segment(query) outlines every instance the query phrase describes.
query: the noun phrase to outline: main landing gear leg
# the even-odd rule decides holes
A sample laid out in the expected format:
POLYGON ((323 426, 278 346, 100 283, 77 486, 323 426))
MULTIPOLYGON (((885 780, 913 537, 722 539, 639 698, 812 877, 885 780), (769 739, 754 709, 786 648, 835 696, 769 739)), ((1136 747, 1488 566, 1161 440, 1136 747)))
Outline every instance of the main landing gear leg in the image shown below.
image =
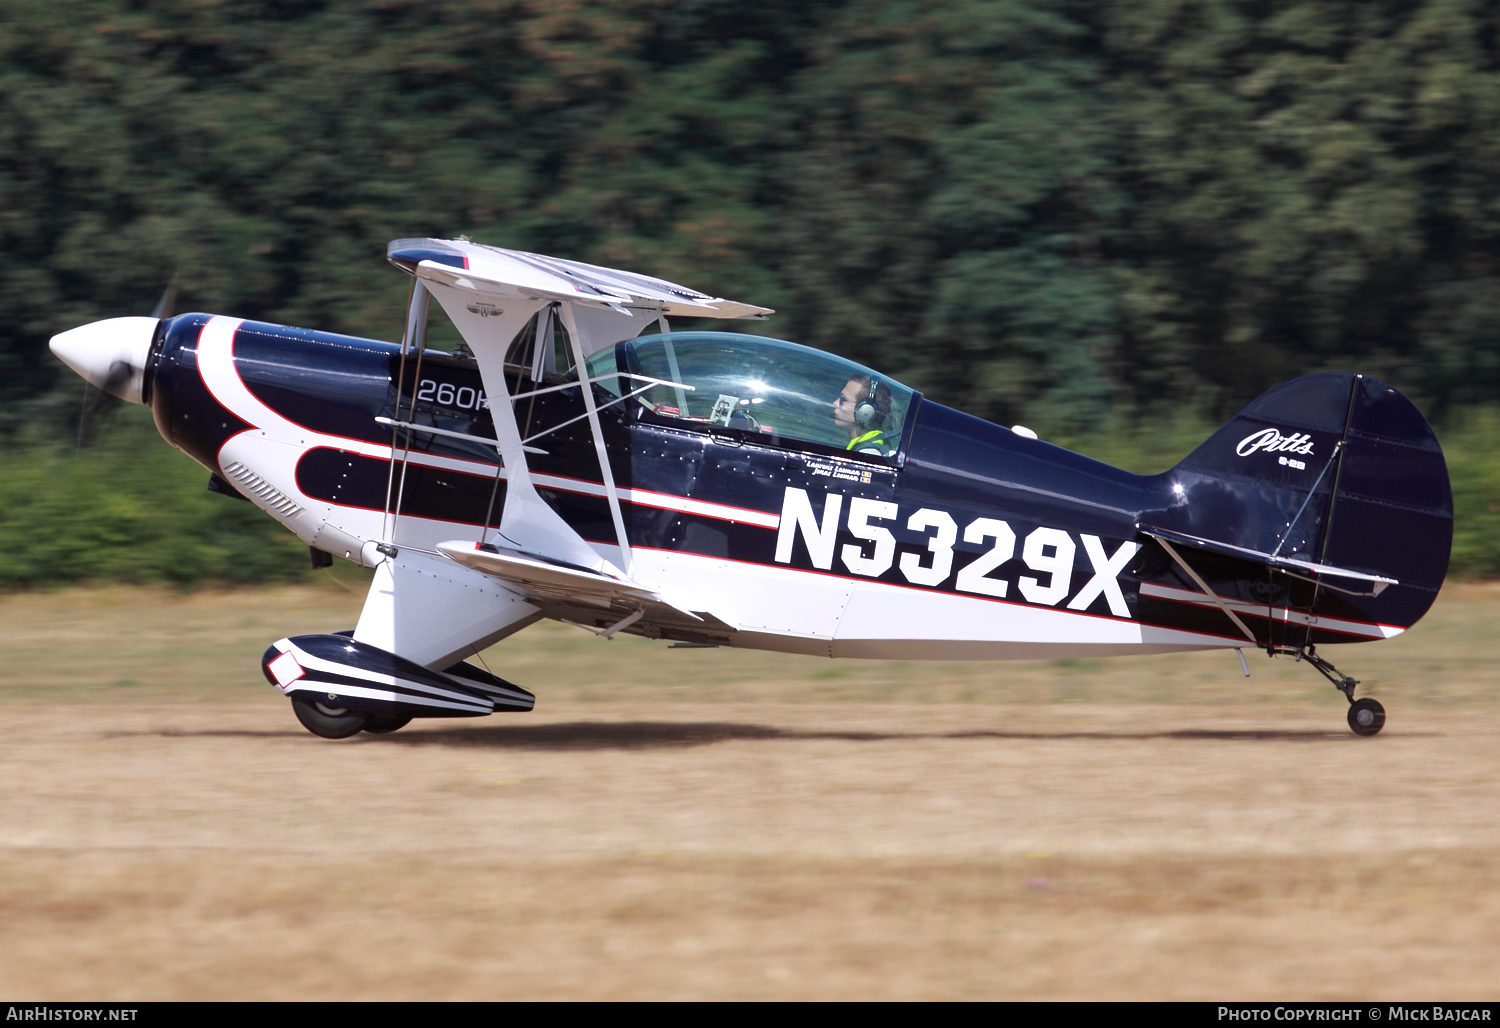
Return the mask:
POLYGON ((1340 691, 1344 694, 1350 705, 1347 718, 1349 726, 1358 736, 1372 736, 1380 732, 1385 723, 1386 715, 1383 706, 1377 700, 1367 697, 1355 701, 1354 690, 1359 681, 1341 673, 1327 660, 1318 656, 1314 645, 1310 644, 1303 649, 1289 651, 1299 660, 1306 660, 1330 681, 1340 691))

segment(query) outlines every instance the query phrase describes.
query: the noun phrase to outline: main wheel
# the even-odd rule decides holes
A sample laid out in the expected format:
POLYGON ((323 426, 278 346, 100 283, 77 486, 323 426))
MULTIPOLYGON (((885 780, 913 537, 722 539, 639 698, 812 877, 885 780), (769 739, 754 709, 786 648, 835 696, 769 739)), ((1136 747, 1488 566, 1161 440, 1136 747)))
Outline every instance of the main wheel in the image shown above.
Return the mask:
POLYGON ((1350 728, 1359 736, 1372 736, 1380 732, 1384 725, 1386 716, 1383 706, 1376 700, 1366 697, 1358 700, 1349 707, 1347 718, 1350 728))
POLYGON ((303 693, 297 692, 290 697, 295 715, 301 724, 315 735, 329 739, 340 739, 352 736, 364 729, 370 716, 361 712, 333 706, 304 697, 303 693))
POLYGON ((369 716, 362 730, 372 734, 388 734, 394 732, 403 727, 411 721, 411 717, 387 717, 369 716))

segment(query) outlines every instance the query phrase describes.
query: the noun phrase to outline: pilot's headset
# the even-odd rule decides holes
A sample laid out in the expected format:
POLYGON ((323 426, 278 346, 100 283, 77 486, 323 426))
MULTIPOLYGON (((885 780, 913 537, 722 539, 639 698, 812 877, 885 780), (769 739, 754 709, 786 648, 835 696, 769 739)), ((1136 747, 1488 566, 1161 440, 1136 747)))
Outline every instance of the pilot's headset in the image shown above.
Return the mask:
POLYGON ((853 417, 857 426, 867 429, 879 427, 884 418, 876 403, 880 381, 877 377, 871 376, 869 390, 866 398, 858 403, 854 410, 853 417))

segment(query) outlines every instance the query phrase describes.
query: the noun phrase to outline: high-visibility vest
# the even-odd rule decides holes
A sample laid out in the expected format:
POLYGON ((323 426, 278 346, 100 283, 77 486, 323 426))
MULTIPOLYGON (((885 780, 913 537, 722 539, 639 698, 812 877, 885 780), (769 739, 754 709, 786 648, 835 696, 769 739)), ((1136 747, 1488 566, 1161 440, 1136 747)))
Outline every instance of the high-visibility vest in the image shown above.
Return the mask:
POLYGON ((878 440, 884 433, 878 430, 871 430, 851 439, 845 449, 853 451, 860 445, 867 442, 878 440))

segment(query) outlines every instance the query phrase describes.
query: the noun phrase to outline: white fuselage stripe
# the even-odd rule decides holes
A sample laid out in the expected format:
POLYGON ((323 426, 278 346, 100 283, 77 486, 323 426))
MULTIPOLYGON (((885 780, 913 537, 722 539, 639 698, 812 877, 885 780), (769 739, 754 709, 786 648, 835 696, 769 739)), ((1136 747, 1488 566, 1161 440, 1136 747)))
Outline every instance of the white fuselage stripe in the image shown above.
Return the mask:
POLYGON ((412 706, 421 706, 463 711, 470 713, 492 713, 489 708, 476 702, 459 703, 435 697, 393 692, 343 683, 329 683, 300 678, 286 687, 285 693, 301 692, 316 693, 322 695, 338 695, 377 700, 412 706))
MULTIPOLYGON (((1310 614, 1284 607, 1276 607, 1220 596, 1221 600, 1231 609, 1239 613, 1294 624, 1306 625, 1322 630, 1374 639, 1390 638, 1404 631, 1401 627, 1310 614)), ((1202 607, 1217 609, 1217 603, 1200 592, 1152 583, 1143 583, 1140 588, 1141 595, 1202 607)))
MULTIPOLYGON (((297 442, 309 449, 322 447, 355 452, 361 455, 387 461, 394 459, 391 445, 318 432, 292 421, 260 400, 245 385, 234 364, 233 351, 234 338, 243 319, 213 317, 202 328, 198 343, 198 369, 206 387, 219 404, 242 420, 284 442, 297 442)), ((779 528, 780 514, 715 503, 641 489, 621 489, 621 499, 634 504, 771 529, 779 528)), ((411 450, 408 458, 414 464, 465 473, 487 478, 508 476, 494 464, 437 455, 411 450)), ((536 487, 604 498, 604 484, 569 477, 532 473, 536 487)), ((409 451, 397 450, 397 457, 409 451)))
MULTIPOLYGON (((353 452, 388 461, 392 459, 392 446, 315 431, 288 419, 255 396, 244 383, 235 365, 233 353, 234 339, 243 319, 213 317, 200 330, 197 354, 200 377, 215 400, 235 416, 282 442, 300 444, 308 449, 323 447, 353 452)), ((410 460, 416 464, 490 477, 495 474, 495 465, 411 451, 410 460)))

